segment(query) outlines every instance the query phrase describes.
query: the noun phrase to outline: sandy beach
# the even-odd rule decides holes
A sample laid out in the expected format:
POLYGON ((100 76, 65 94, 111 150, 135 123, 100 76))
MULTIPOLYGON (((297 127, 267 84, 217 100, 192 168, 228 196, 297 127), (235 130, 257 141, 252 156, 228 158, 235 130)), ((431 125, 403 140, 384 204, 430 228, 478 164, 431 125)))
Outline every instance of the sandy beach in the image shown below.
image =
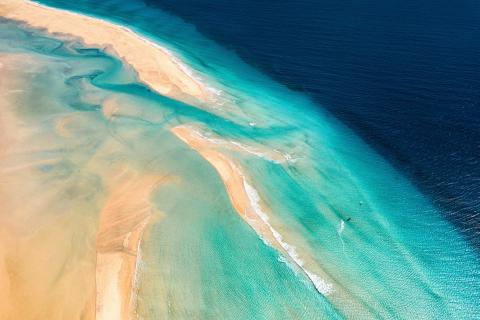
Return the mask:
POLYGON ((77 14, 64 10, 48 7, 24 0, 3 0, 0 4, 0 16, 10 19, 22 21, 35 28, 41 28, 53 34, 64 35, 81 39, 86 45, 108 50, 122 59, 131 66, 137 72, 139 80, 146 84, 152 89, 165 96, 188 103, 205 102, 209 100, 209 93, 200 82, 190 75, 188 70, 166 49, 140 36, 127 28, 116 25, 103 20, 77 14))

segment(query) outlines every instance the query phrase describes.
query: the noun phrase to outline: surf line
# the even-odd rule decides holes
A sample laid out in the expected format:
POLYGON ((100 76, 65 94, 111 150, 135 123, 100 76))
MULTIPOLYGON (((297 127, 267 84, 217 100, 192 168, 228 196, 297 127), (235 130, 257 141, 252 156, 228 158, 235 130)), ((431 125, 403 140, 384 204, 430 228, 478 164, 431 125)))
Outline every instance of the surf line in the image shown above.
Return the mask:
POLYGON ((194 128, 187 126, 177 126, 171 130, 176 136, 197 152, 214 167, 225 185, 229 198, 234 208, 241 217, 250 225, 266 244, 275 249, 291 263, 286 265, 294 265, 294 271, 298 271, 312 284, 316 291, 325 296, 333 292, 333 285, 326 281, 306 267, 304 262, 300 257, 294 247, 284 241, 282 235, 270 224, 268 216, 262 208, 260 196, 257 191, 249 182, 244 172, 233 160, 216 150, 215 145, 207 139, 204 139, 194 128))
MULTIPOLYGON (((337 230, 337 233, 340 239, 342 246, 342 250, 345 257, 347 257, 345 249, 345 245, 342 234, 345 228, 345 221, 342 219, 341 218, 339 226, 337 230)), ((347 221, 351 220, 350 219, 349 217, 347 221)))

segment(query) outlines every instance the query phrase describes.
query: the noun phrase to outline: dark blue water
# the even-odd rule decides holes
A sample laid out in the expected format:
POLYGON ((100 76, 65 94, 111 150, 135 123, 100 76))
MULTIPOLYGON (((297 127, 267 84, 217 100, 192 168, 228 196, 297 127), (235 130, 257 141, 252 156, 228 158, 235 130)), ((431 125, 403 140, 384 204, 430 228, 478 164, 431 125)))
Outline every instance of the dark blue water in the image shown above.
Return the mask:
POLYGON ((147 5, 167 10, 193 24, 206 36, 235 51, 246 61, 293 89, 305 92, 353 129, 421 187, 470 241, 480 248, 480 2, 467 0, 452 1, 334 0, 271 1, 261 0, 225 1, 191 0, 147 0, 147 5))

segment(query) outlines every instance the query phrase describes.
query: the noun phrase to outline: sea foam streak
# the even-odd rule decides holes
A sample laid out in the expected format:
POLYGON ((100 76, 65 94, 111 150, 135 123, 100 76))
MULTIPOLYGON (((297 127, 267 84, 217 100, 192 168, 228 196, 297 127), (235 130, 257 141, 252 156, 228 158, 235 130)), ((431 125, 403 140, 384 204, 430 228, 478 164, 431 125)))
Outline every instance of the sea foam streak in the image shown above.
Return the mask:
POLYGON ((269 222, 269 218, 267 214, 263 211, 260 205, 260 197, 256 189, 251 186, 246 180, 244 176, 243 177, 244 187, 250 201, 251 206, 264 223, 268 226, 277 241, 288 254, 288 255, 299 268, 304 271, 315 287, 318 291, 324 295, 330 294, 333 290, 333 285, 329 283, 314 273, 305 268, 304 263, 301 259, 295 247, 289 244, 284 241, 282 236, 269 222))
POLYGON ((213 137, 211 133, 203 133, 199 131, 192 128, 192 134, 196 136, 201 139, 205 140, 222 148, 223 148, 241 153, 247 153, 274 163, 280 164, 286 162, 292 163, 297 161, 299 159, 293 157, 289 153, 280 151, 275 149, 272 151, 268 149, 261 145, 255 146, 248 145, 237 141, 231 140, 225 140, 217 137, 213 137))

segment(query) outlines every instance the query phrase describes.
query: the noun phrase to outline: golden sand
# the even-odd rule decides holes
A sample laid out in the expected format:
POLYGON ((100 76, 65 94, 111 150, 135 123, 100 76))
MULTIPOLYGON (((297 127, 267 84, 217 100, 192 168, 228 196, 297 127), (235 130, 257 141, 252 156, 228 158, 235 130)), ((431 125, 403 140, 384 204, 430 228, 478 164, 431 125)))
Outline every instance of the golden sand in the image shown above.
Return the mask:
POLYGON ((94 260, 89 258, 94 256, 95 220, 86 213, 95 211, 95 202, 84 204, 73 199, 68 203, 61 203, 57 201, 71 185, 69 181, 64 184, 52 183, 46 188, 38 167, 53 162, 54 158, 38 157, 35 148, 49 149, 55 146, 51 141, 36 139, 37 145, 33 147, 31 138, 36 136, 34 130, 18 120, 14 113, 16 105, 15 94, 24 84, 17 76, 17 68, 28 66, 28 56, 20 55, 0 55, 2 66, 0 74, 0 155, 0 291, 2 295, 0 302, 0 319, 94 319, 94 300, 95 278, 88 275, 94 275, 95 269, 94 260))
MULTIPOLYGON (((21 121, 15 111, 19 107, 17 99, 19 90, 27 85, 17 76, 24 69, 33 69, 35 65, 28 65, 28 55, 7 55, 1 54, 0 59, 0 148, 0 280, 0 319, 50 319, 135 319, 136 293, 135 282, 141 242, 147 224, 151 222, 154 209, 150 201, 151 194, 159 184, 173 181, 171 177, 154 172, 147 172, 128 163, 123 157, 114 163, 109 155, 122 154, 125 148, 121 142, 108 137, 81 168, 63 178, 41 171, 42 167, 50 166, 54 169, 63 159, 65 155, 47 152, 64 148, 64 144, 81 139, 83 130, 76 130, 89 122, 87 115, 76 113, 61 115, 46 127, 21 121), (93 175, 101 180, 101 188, 90 182, 93 175)), ((123 108, 113 100, 107 100, 105 117, 110 119, 123 108)))
POLYGON ((134 317, 136 299, 134 281, 140 254, 139 250, 143 232, 152 215, 152 206, 149 198, 151 193, 158 184, 171 180, 172 178, 155 175, 141 175, 125 167, 119 170, 108 181, 110 191, 101 213, 96 245, 97 254, 96 261, 96 319, 130 319, 134 317))
POLYGON ((210 100, 208 92, 202 84, 191 76, 186 70, 167 50, 148 40, 143 38, 127 28, 116 25, 103 20, 37 4, 27 0, 1 0, 0 5, 0 15, 6 18, 25 22, 32 27, 46 29, 49 33, 62 34, 77 37, 82 39, 86 45, 97 47, 103 49, 108 49, 134 68, 140 80, 154 90, 163 95, 188 103, 210 100))

